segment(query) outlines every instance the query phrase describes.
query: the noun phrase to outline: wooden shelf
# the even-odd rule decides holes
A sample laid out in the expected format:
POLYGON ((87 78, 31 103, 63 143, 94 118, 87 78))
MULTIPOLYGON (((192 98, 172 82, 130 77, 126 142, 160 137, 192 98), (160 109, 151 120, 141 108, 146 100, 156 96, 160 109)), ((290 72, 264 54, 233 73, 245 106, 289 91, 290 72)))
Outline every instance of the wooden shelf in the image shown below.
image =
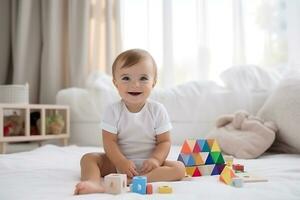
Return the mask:
POLYGON ((70 112, 68 106, 58 105, 27 104, 0 104, 0 153, 5 153, 6 149, 6 143, 11 142, 38 141, 50 140, 55 139, 59 139, 62 141, 63 145, 67 145, 70 134, 70 112))

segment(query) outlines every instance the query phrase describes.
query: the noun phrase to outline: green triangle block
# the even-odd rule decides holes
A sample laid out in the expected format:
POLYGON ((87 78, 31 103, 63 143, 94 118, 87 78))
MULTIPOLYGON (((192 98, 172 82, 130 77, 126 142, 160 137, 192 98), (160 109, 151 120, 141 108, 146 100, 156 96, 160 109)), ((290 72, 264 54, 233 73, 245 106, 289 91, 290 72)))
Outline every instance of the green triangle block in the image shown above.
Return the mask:
POLYGON ((220 154, 219 152, 211 152, 211 156, 213 160, 214 164, 216 164, 220 154))
POLYGON ((219 164, 224 164, 225 163, 224 159, 222 155, 222 153, 220 153, 219 157, 216 163, 219 164))
POLYGON ((223 164, 224 162, 223 156, 222 156, 221 152, 211 152, 211 155, 215 164, 223 164))

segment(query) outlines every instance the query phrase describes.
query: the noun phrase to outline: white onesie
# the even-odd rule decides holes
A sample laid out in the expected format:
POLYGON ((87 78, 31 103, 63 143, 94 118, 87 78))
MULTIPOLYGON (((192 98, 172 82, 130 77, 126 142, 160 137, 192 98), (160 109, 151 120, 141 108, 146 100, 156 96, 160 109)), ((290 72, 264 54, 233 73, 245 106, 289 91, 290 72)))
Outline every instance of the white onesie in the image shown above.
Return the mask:
POLYGON ((118 134, 118 144, 121 151, 126 157, 128 159, 134 160, 135 159, 148 159, 153 151, 156 144, 156 140, 155 136, 163 133, 168 131, 172 128, 169 117, 165 108, 162 104, 159 103, 152 100, 148 100, 145 104, 141 111, 134 113, 130 112, 127 108, 124 102, 121 100, 107 107, 104 113, 101 125, 102 129, 114 134, 118 134))

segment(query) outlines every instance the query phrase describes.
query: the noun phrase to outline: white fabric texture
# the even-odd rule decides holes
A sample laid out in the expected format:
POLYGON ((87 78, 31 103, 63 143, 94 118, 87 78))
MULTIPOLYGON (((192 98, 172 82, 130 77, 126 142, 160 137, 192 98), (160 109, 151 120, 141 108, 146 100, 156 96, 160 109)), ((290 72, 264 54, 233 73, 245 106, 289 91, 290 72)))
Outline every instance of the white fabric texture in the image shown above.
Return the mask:
MULTIPOLYGON (((203 81, 201 82, 189 82, 166 89, 154 88, 150 98, 163 104, 169 115, 173 127, 172 132, 172 144, 181 144, 187 138, 194 138, 205 137, 211 130, 214 126, 216 120, 220 115, 233 113, 238 110, 246 110, 252 114, 256 114, 272 90, 248 91, 238 90, 238 91, 223 87, 212 81, 203 81)), ((105 107, 121 99, 112 83, 112 77, 102 74, 92 74, 90 77, 85 89, 75 88, 70 88, 62 90, 57 94, 57 104, 70 105, 71 117, 71 136, 70 143, 80 145, 89 145, 98 146, 102 144, 101 133, 99 125, 102 119, 105 107)), ((274 88, 277 81, 270 88, 274 88)))
POLYGON ((122 153, 129 159, 145 159, 149 158, 155 147, 156 143, 156 136, 160 134, 164 133, 168 131, 172 128, 167 111, 162 104, 151 100, 146 102, 143 108, 139 112, 135 113, 130 112, 123 101, 119 101, 107 107, 103 115, 101 126, 104 130, 117 135, 118 139, 118 144, 122 153))
POLYGON ((259 91, 266 91, 274 89, 274 88, 280 79, 281 77, 279 73, 275 71, 269 71, 265 70, 258 66, 252 65, 243 65, 239 66, 234 66, 228 69, 221 73, 220 77, 221 79, 227 87, 233 90, 252 91, 254 90, 259 91))
MULTIPOLYGON (((103 194, 95 194, 75 196, 73 194, 75 185, 80 181, 80 159, 82 155, 88 152, 99 152, 104 150, 97 147, 79 147, 75 146, 59 147, 51 145, 47 145, 33 151, 13 154, 0 155, 0 200, 55 200, 88 200, 99 199, 103 200, 114 199, 130 200, 134 199, 141 200, 148 199, 171 200, 180 200, 184 199, 191 200, 208 199, 213 200, 217 199, 228 200, 236 199, 251 200, 279 200, 281 199, 298 200, 300 195, 300 155, 282 154, 266 154, 257 159, 244 160, 236 159, 233 162, 243 164, 248 172, 268 179, 268 182, 254 183, 245 183, 243 188, 236 188, 220 182, 218 176, 209 176, 194 178, 190 181, 170 182, 157 182, 153 183, 154 195, 141 195, 133 193, 127 193, 119 195, 103 194), (170 185, 173 189, 173 194, 157 194, 157 188, 163 185, 170 185)), ((172 160, 176 160, 180 151, 180 146, 172 146, 168 159, 172 160)))
POLYGON ((273 150, 281 152, 296 153, 300 153, 300 114, 300 70, 293 70, 288 73, 279 84, 279 85, 276 89, 267 100, 263 106, 258 113, 258 117, 259 117, 265 120, 271 120, 276 124, 279 129, 275 142, 273 146, 273 150))

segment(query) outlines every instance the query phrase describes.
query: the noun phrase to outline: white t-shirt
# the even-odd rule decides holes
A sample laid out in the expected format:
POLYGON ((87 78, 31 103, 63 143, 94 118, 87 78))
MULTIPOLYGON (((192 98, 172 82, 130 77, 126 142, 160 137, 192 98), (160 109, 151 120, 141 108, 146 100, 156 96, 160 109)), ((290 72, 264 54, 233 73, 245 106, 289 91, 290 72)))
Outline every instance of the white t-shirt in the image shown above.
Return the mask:
POLYGON ((154 149, 156 144, 156 140, 155 136, 163 133, 168 131, 172 128, 168 114, 164 106, 161 104, 152 100, 147 101, 144 106, 139 112, 135 113, 130 112, 127 108, 124 102, 121 100, 107 107, 104 113, 101 125, 102 129, 114 134, 118 134, 118 144, 121 151, 126 157, 128 159, 145 159, 149 158, 154 149))

